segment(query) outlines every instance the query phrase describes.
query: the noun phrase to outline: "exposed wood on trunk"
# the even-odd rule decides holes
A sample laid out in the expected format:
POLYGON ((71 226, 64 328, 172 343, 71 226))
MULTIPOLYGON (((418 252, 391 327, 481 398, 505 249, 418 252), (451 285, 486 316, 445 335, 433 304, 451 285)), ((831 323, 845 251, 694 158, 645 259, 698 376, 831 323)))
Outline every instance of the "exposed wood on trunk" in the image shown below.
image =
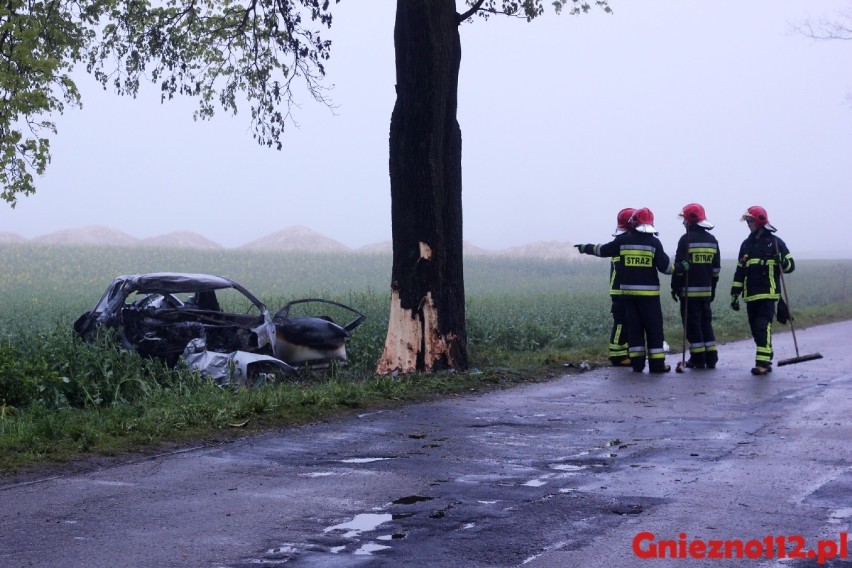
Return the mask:
POLYGON ((422 301, 419 310, 407 310, 402 308, 398 295, 394 292, 391 303, 390 325, 383 354, 378 366, 378 374, 409 373, 424 369, 449 368, 459 367, 458 363, 451 358, 452 351, 450 347, 457 339, 451 335, 445 336, 437 330, 437 311, 430 294, 422 301))
POLYGON ((391 300, 389 326, 383 353, 377 368, 378 374, 405 373, 410 373, 415 371, 417 367, 417 358, 422 348, 423 324, 420 316, 415 312, 402 308, 398 293, 394 290, 391 300))

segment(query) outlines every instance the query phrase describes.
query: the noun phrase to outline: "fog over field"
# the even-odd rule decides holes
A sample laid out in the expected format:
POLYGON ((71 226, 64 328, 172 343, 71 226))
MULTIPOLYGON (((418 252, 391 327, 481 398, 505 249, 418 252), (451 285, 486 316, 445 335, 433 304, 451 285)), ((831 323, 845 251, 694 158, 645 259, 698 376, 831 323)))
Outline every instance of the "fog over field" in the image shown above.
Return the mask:
MULTIPOLYGON (((676 214, 684 204, 695 201, 705 205, 725 258, 733 257, 748 228, 738 220, 748 205, 763 205, 796 258, 852 258, 843 222, 834 216, 852 205, 847 189, 852 175, 852 41, 815 41, 796 30, 806 21, 852 21, 850 0, 646 0, 611 0, 612 16, 595 9, 581 17, 547 15, 531 23, 499 17, 463 25, 458 116, 463 135, 464 237, 470 247, 496 251, 536 243, 606 242, 610 237, 619 208, 650 206, 663 244, 671 253, 683 229, 676 214)), ((326 79, 334 110, 318 105, 302 92, 281 152, 257 146, 251 138, 249 108, 243 104, 237 117, 219 113, 209 122, 193 122, 194 101, 181 99, 161 104, 157 87, 147 86, 137 99, 122 99, 105 92, 81 70, 76 76, 85 106, 55 118, 59 132, 51 141, 53 159, 34 196, 22 197, 15 209, 0 205, 0 232, 10 238, 33 239, 68 229, 105 226, 137 239, 207 242, 234 249, 301 226, 354 250, 389 242, 391 234, 387 131, 396 95, 393 38, 395 2, 376 0, 366 8, 354 1, 335 5, 333 28, 323 35, 334 42, 326 79)))
MULTIPOLYGON (((0 244, 24 243, 65 246, 99 247, 108 246, 175 249, 216 250, 232 248, 238 251, 271 252, 284 252, 293 251, 317 253, 375 253, 391 255, 392 241, 383 241, 366 245, 355 249, 304 226, 289 227, 235 247, 226 247, 199 234, 186 231, 179 231, 142 239, 137 238, 111 227, 96 225, 72 229, 66 229, 28 239, 20 235, 6 231, 0 231, 0 244)), ((543 241, 501 249, 485 249, 464 241, 464 252, 466 256, 498 255, 550 259, 568 259, 581 262, 600 260, 590 256, 579 254, 571 242, 543 241)))

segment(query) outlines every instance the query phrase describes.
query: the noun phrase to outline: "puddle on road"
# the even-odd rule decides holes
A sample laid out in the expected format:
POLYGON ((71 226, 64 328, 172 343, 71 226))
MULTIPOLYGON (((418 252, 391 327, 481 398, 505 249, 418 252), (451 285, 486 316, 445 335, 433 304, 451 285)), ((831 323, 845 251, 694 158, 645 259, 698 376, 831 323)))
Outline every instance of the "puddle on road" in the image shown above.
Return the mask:
POLYGON ((433 497, 429 497, 417 495, 399 498, 391 502, 396 505, 409 505, 425 501, 429 501, 433 499, 433 497))
POLYGON ((309 473, 298 474, 300 477, 317 478, 321 477, 325 477, 337 475, 342 475, 344 474, 333 472, 313 472, 309 473))
POLYGON ((353 552, 354 555, 369 555, 375 552, 391 548, 391 547, 384 545, 373 543, 366 543, 353 552))
MULTIPOLYGON (((379 526, 392 520, 392 515, 388 513, 365 513, 355 515, 352 519, 346 522, 326 527, 323 531, 326 537, 309 539, 309 544, 303 545, 284 543, 272 549, 267 549, 263 558, 251 559, 247 562, 254 565, 278 565, 287 563, 304 554, 312 555, 319 554, 342 554, 356 545, 358 549, 352 550, 351 555, 367 556, 393 547, 366 539, 364 543, 359 541, 362 533, 375 530, 379 526)), ((389 534, 378 536, 373 540, 390 541, 407 538, 404 533, 394 532, 389 534)))
POLYGON ((380 525, 392 520, 392 515, 388 513, 365 513, 357 515, 350 521, 325 528, 324 533, 335 531, 347 531, 342 535, 347 538, 354 538, 360 535, 362 532, 374 530, 380 525))
POLYGON ((617 504, 609 510, 614 514, 622 516, 627 515, 638 515, 644 512, 644 508, 640 505, 636 504, 617 504))
POLYGON ((382 410, 378 411, 359 414, 358 417, 360 419, 380 414, 387 412, 388 411, 382 410))
POLYGON ((290 544, 285 544, 280 546, 266 551, 266 554, 271 555, 293 554, 298 552, 298 549, 294 545, 290 544))
POLYGON ((559 471, 566 472, 575 472, 580 471, 586 469, 587 466, 582 465, 568 464, 551 464, 550 467, 559 471))
POLYGON ((522 561, 522 565, 527 564, 534 561, 541 556, 550 551, 563 549, 562 548, 568 543, 560 541, 553 544, 544 548, 541 552, 528 557, 522 561))
POLYGON ((590 466, 583 465, 559 463, 549 464, 549 468, 556 470, 561 473, 553 473, 545 474, 533 479, 526 481, 521 485, 528 487, 541 487, 553 480, 565 479, 572 476, 579 475, 579 472, 585 470, 590 466))
POLYGON ((350 463, 357 464, 370 463, 380 461, 396 459, 392 457, 365 457, 363 458, 352 458, 341 460, 341 463, 350 463))
POLYGON ((731 433, 727 432, 726 432, 716 431, 718 432, 713 432, 709 437, 709 439, 716 440, 727 440, 731 438, 731 433))

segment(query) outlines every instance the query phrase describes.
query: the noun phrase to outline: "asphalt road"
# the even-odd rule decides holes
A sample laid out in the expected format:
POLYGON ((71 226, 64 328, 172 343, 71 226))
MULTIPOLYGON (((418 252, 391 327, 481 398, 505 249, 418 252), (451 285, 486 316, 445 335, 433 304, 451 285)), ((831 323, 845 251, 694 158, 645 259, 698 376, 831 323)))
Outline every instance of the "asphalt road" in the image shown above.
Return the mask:
MULTIPOLYGON (((755 566, 852 566, 845 537, 852 517, 852 426, 849 419, 852 402, 852 321, 797 331, 800 354, 820 352, 825 358, 777 368, 767 378, 749 375, 754 350, 750 341, 722 345, 718 369, 664 375, 634 374, 628 369, 602 368, 561 377, 550 382, 367 413, 360 416, 288 429, 226 444, 196 448, 39 480, 0 479, 0 567, 179 567, 232 568, 254 566, 322 567, 389 566, 500 567, 755 566), (778 558, 781 548, 787 555, 801 548, 805 559, 778 558), (736 556, 741 545, 744 558, 696 559, 708 555, 736 556), (806 559, 808 550, 821 550, 823 558, 806 559), (662 551, 678 559, 654 560, 662 551)), ((774 337, 778 360, 796 355, 789 331, 774 337)), ((672 367, 681 356, 669 355, 672 367)))

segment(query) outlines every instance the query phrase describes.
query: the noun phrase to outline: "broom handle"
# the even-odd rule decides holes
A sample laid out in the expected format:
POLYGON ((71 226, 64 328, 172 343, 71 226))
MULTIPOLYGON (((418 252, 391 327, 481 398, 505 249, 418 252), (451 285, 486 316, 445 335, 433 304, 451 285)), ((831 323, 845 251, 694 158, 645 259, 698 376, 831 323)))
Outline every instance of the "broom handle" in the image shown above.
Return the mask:
MULTIPOLYGON (((788 318, 789 320, 797 359, 799 356, 799 350, 795 332, 794 320, 791 308, 784 276, 783 267, 779 265, 779 272, 782 291, 788 310, 788 318)), ((777 237, 775 241, 776 256, 780 259, 780 252, 777 237)))
POLYGON ((682 350, 682 367, 685 367, 686 347, 687 321, 688 323, 688 292, 686 289, 688 286, 688 270, 684 276, 684 286, 683 309, 684 308, 682 325, 683 329, 682 350))
MULTIPOLYGON (((686 347, 687 337, 686 339, 688 316, 688 276, 689 272, 688 271, 684 274, 683 285, 684 289, 683 304, 683 310, 684 308, 682 323, 683 332, 682 339, 682 360, 681 364, 683 370, 685 367, 686 347)), ((687 249, 687 256, 689 256, 689 225, 687 224, 685 229, 687 249)))

